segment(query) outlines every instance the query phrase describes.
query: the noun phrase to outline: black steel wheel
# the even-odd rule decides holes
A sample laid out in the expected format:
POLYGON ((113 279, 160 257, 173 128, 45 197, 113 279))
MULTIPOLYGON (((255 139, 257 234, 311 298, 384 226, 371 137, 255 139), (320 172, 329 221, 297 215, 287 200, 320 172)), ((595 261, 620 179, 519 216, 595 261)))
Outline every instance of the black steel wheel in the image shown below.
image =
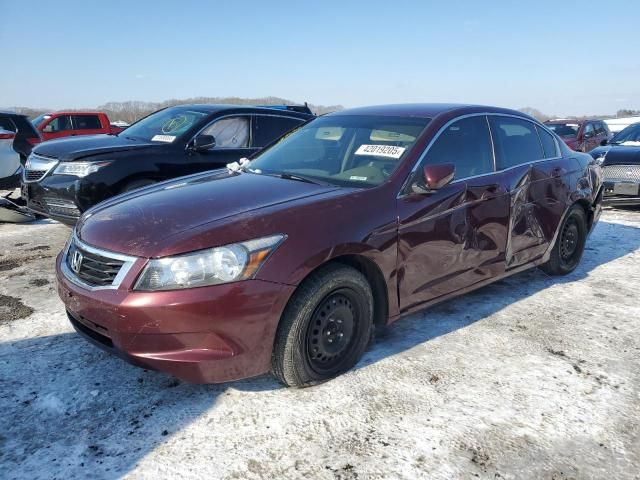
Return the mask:
POLYGON ((343 265, 335 264, 322 268, 303 282, 293 296, 282 317, 276 337, 272 359, 272 371, 281 382, 289 386, 303 387, 319 383, 334 377, 354 366, 365 351, 373 333, 373 296, 367 279, 357 270, 343 265))
POLYGON ((573 205, 568 212, 560 228, 548 262, 541 266, 544 271, 551 275, 565 275, 573 271, 578 265, 582 256, 584 249, 588 232, 586 213, 580 205, 573 205))

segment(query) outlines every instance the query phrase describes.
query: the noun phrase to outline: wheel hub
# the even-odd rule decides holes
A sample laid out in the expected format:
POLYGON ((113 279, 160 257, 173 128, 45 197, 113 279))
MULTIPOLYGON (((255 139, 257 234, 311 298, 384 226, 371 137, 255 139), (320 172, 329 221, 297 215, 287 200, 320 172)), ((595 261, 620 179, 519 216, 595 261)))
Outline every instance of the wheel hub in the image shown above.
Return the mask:
POLYGON ((351 300, 345 295, 341 293, 334 293, 325 299, 318 307, 312 318, 308 339, 309 358, 314 366, 324 369, 330 368, 341 360, 348 350, 352 340, 355 322, 355 311, 351 300))
POLYGON ((579 231, 575 221, 567 223, 564 228, 562 232, 561 243, 561 255, 564 260, 570 260, 576 251, 578 245, 579 231))

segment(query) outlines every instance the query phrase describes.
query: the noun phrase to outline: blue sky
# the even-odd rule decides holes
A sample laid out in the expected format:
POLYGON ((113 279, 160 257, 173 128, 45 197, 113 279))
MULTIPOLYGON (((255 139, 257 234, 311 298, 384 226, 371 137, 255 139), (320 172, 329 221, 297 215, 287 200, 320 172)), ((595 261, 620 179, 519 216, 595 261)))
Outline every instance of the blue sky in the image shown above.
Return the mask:
POLYGON ((198 96, 282 97, 319 104, 361 105, 403 102, 469 102, 513 107, 533 106, 548 114, 607 114, 622 108, 640 109, 640 1, 621 1, 444 1, 332 1, 119 1, 45 1, 0 0, 0 40, 3 52, 0 76, 0 107, 23 106, 54 108, 94 107, 108 101, 140 100, 151 101, 198 96))

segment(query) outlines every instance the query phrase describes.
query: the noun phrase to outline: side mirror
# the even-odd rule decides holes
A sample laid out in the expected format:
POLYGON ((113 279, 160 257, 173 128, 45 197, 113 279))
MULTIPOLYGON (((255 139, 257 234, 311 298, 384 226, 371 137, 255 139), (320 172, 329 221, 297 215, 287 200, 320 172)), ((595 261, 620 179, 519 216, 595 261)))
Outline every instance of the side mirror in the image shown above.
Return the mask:
POLYGON ((213 148, 216 144, 215 138, 211 135, 200 134, 195 137, 192 142, 190 149, 198 152, 207 150, 213 148))
POLYGON ((423 170, 425 185, 431 190, 437 190, 442 188, 453 181, 455 173, 455 165, 451 164, 439 164, 437 165, 426 165, 423 170))
POLYGON ((43 132, 48 133, 54 132, 53 131, 53 129, 52 125, 47 125, 43 128, 43 132))
POLYGON ((442 188, 454 180, 455 172, 455 165, 446 163, 448 164, 427 165, 423 167, 422 174, 422 178, 412 186, 412 190, 416 193, 428 193, 442 188))
POLYGON ((600 142, 600 146, 606 146, 609 142, 609 140, 608 139, 604 139, 600 142))
POLYGON ((586 139, 592 138, 594 135, 594 133, 592 132, 585 132, 583 136, 586 139))

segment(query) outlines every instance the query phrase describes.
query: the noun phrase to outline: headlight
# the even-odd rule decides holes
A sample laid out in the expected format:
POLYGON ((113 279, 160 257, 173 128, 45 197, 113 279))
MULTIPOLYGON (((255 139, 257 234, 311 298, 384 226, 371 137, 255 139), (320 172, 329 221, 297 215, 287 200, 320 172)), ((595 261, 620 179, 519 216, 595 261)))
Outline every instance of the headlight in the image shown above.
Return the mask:
POLYGON ((61 162, 54 170, 53 174, 66 175, 70 175, 80 177, 84 177, 99 170, 101 168, 110 164, 112 161, 103 161, 99 162, 61 162))
POLYGON ((286 237, 280 234, 181 255, 150 260, 134 286, 134 290, 152 291, 181 289, 213 285, 238 281, 253 278, 261 266, 286 237))

